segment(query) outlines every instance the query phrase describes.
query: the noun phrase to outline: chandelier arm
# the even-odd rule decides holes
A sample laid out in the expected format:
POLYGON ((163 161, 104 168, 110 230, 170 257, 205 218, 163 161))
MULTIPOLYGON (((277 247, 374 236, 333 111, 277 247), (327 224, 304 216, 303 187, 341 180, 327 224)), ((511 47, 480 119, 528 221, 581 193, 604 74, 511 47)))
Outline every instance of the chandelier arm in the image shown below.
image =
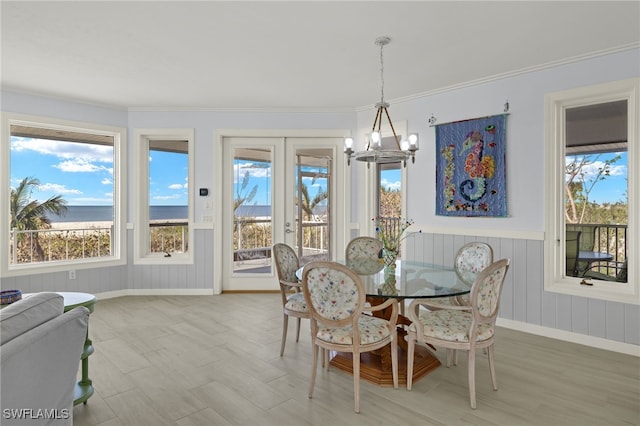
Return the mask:
POLYGON ((382 119, 382 107, 378 107, 375 118, 373 124, 372 128, 372 132, 376 131, 376 123, 378 126, 377 131, 380 132, 381 123, 382 119))
POLYGON ((398 150, 401 150, 401 148, 399 140, 389 115, 388 111, 386 107, 384 107, 384 110, 386 114, 387 118, 393 134, 398 150))

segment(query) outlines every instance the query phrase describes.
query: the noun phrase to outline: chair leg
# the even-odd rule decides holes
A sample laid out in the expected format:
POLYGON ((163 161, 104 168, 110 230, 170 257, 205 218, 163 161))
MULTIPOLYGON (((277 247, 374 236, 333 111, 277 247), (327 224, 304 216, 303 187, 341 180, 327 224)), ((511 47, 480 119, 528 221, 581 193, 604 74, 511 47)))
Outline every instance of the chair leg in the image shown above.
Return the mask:
POLYGON ((301 319, 300 317, 299 317, 295 319, 297 319, 296 337, 296 342, 300 341, 299 340, 300 331, 301 319))
POLYGON ((359 405, 360 401, 360 354, 354 351, 352 354, 353 371, 354 389, 355 412, 360 414, 360 409, 359 405))
POLYGON ((283 356, 286 340, 288 325, 288 315, 284 313, 283 317, 284 321, 283 322, 283 332, 281 342, 281 347, 280 354, 281 358, 283 356))
POLYGON ((313 344, 313 356, 312 369, 310 381, 310 385, 309 389, 308 398, 312 398, 315 383, 317 367, 318 353, 318 347, 315 343, 315 339, 312 344, 313 344))
POLYGON ((472 409, 476 409, 476 402, 475 379, 475 348, 471 348, 468 352, 468 379, 469 383, 470 403, 472 409))
POLYGON ((407 336, 408 340, 407 356, 407 390, 411 390, 412 386, 413 366, 414 362, 415 338, 410 332, 407 336))
POLYGON ((493 389, 496 390, 498 389, 495 368, 494 349, 493 344, 487 348, 488 354, 489 364, 493 389))
POLYGON ((393 383, 395 389, 399 388, 398 387, 398 345, 397 334, 392 341, 391 344, 392 371, 393 383))
POLYGON ((455 349, 452 350, 453 354, 453 365, 456 366, 457 366, 458 360, 458 351, 455 349))

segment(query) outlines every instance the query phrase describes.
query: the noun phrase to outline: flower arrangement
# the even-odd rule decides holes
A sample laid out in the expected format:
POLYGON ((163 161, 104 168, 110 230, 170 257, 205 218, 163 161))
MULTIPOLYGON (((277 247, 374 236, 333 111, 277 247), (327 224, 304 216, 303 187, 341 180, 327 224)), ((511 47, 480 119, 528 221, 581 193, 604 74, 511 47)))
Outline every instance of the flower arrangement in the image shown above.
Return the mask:
POLYGON ((388 251, 397 252, 399 251, 401 241, 409 235, 404 232, 415 222, 410 219, 405 219, 398 217, 376 217, 378 218, 371 218, 375 225, 376 236, 382 241, 384 249, 388 251))

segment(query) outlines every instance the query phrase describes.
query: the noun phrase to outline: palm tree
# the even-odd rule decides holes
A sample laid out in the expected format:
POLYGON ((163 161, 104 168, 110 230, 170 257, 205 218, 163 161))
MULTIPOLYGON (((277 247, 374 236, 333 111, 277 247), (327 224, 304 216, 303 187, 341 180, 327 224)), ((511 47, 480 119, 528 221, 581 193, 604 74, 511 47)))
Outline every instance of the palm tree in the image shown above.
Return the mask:
MULTIPOLYGON (((66 202, 61 195, 57 195, 50 198, 43 202, 39 202, 31 199, 32 192, 39 187, 40 182, 37 178, 25 177, 15 189, 11 188, 10 203, 10 213, 11 215, 10 228, 20 230, 18 231, 29 230, 46 229, 51 227, 47 213, 58 215, 62 215, 67 212, 66 202)), ((38 233, 34 233, 33 241, 35 250, 39 260, 44 260, 44 253, 39 243, 38 237, 38 233)), ((24 238, 21 234, 20 241, 24 238)))
POLYGON ((310 197, 309 190, 306 184, 302 183, 300 187, 302 198, 302 209, 306 216, 307 220, 313 219, 314 213, 314 209, 319 205, 325 200, 328 199, 328 192, 323 190, 319 190, 313 199, 310 197))

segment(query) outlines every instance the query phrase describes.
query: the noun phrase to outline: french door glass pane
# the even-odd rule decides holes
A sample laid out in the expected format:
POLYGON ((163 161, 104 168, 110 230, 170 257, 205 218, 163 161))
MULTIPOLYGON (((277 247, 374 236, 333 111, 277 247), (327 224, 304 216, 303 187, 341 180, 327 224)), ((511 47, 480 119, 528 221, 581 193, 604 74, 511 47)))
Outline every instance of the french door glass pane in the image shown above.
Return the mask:
POLYGON ((327 149, 300 149, 295 152, 297 162, 295 172, 296 225, 295 230, 295 244, 298 255, 303 264, 315 260, 327 260, 331 258, 330 247, 330 238, 329 220, 331 209, 330 183, 331 179, 331 151, 327 149))
POLYGON ((233 273, 266 273, 271 272, 271 256, 270 249, 273 243, 272 208, 272 155, 271 150, 265 149, 243 148, 234 148, 234 197, 233 248, 234 252, 233 265, 233 273))

